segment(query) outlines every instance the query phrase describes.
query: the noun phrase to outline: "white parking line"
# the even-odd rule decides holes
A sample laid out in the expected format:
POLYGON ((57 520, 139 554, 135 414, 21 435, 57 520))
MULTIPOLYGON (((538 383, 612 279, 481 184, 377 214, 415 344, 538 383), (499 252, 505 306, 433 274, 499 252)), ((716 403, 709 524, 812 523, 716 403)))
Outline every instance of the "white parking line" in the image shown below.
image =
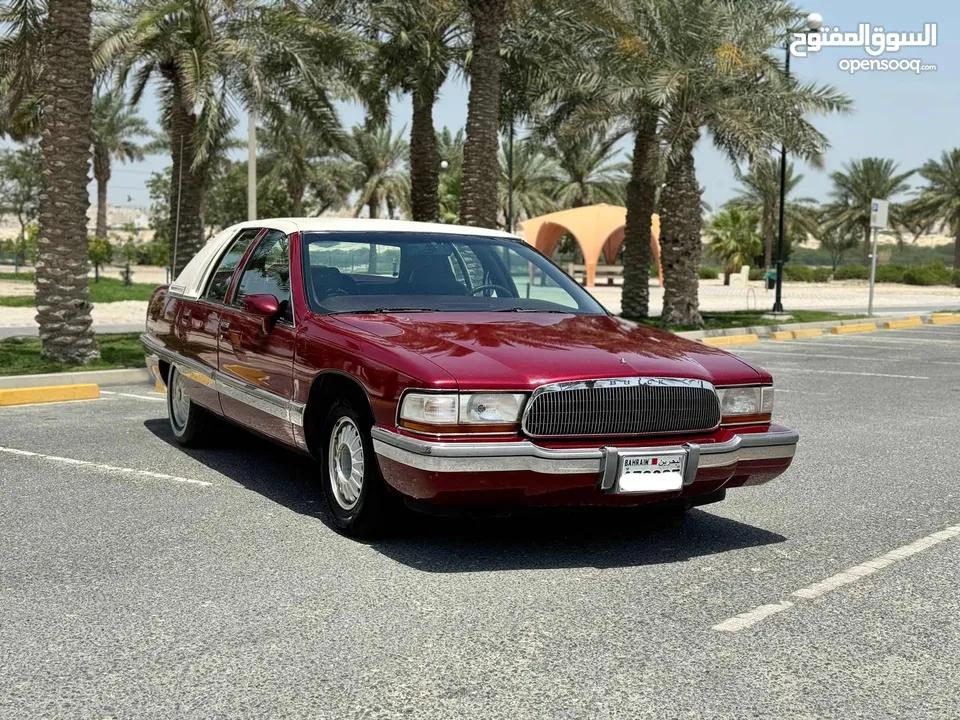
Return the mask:
POLYGON ((920 380, 926 381, 931 379, 930 377, 895 374, 826 370, 803 368, 793 366, 783 367, 773 367, 764 363, 764 368, 772 373, 777 372, 786 374, 795 373, 806 373, 872 377, 920 380))
POLYGON ((109 395, 133 398, 143 400, 166 402, 166 398, 161 396, 152 397, 150 396, 131 393, 127 393, 101 390, 101 395, 109 395))
MULTIPOLYGON (((849 568, 840 573, 793 592, 792 597, 804 600, 811 600, 822 596, 839 588, 857 581, 893 564, 960 535, 960 525, 953 525, 872 559, 849 568)), ((778 603, 759 606, 749 611, 727 619, 713 626, 711 629, 722 632, 738 632, 757 624, 766 618, 795 606, 795 601, 783 600, 778 603)))
POLYGON ((167 480, 180 483, 204 486, 213 486, 211 482, 204 481, 155 472, 86 461, 5 447, 0 447, 0 453, 5 453, 11 455, 36 458, 45 461, 76 466, 88 467, 105 472, 157 479, 167 480))
POLYGON ((809 358, 821 358, 866 361, 875 361, 894 362, 899 360, 894 358, 883 358, 829 354, 798 352, 756 349, 757 350, 751 350, 731 349, 737 354, 757 354, 768 355, 799 356, 809 358))

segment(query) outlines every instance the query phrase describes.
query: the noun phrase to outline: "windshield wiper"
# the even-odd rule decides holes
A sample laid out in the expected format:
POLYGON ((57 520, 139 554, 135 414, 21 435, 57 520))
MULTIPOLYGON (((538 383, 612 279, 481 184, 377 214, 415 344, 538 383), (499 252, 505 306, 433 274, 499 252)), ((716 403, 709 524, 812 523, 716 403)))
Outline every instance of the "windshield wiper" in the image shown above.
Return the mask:
POLYGON ((435 308, 409 307, 396 307, 384 306, 370 309, 361 309, 340 311, 332 314, 381 314, 393 312, 413 313, 428 312, 442 312, 442 310, 435 308))
POLYGON ((562 310, 552 309, 532 308, 512 307, 510 308, 506 308, 494 310, 491 312, 504 312, 527 313, 542 313, 565 314, 574 314, 574 310, 562 310))

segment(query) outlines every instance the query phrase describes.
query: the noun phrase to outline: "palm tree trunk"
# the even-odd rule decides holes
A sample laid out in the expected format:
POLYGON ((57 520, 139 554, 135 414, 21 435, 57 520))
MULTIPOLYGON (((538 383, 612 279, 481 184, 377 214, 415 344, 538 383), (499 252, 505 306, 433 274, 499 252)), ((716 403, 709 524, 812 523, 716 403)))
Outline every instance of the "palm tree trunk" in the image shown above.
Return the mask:
POLYGON ((92 329, 91 304, 89 300, 87 248, 87 212, 89 208, 87 185, 89 181, 93 79, 90 41, 92 0, 50 0, 45 28, 46 66, 43 79, 45 87, 41 132, 42 172, 37 249, 35 301, 43 356, 63 361, 86 363, 100 356, 92 329))
POLYGON ((624 231, 624 282, 622 294, 622 316, 638 318, 647 317, 649 313, 649 286, 651 255, 651 216, 653 211, 656 187, 655 178, 657 158, 656 114, 645 114, 640 118, 636 128, 631 174, 626 191, 626 221, 624 231))
POLYGON ((773 248, 775 240, 774 229, 774 218, 776 210, 776 204, 763 208, 763 214, 762 227, 764 247, 764 267, 769 269, 772 265, 773 259, 773 248))
MULTIPOLYGON (((368 202, 369 210, 369 219, 378 219, 379 204, 380 200, 377 193, 372 193, 368 202)), ((377 271, 377 262, 376 245, 371 243, 369 247, 368 264, 368 272, 375 275, 377 271)))
POLYGON ((410 172, 412 217, 414 221, 437 222, 439 210, 438 190, 440 162, 433 122, 433 109, 437 94, 431 90, 415 90, 412 94, 413 109, 410 139, 410 172))
POLYGON ((666 183, 661 196, 661 257, 664 279, 663 319, 668 326, 703 326, 698 307, 699 266, 702 251, 701 234, 701 197, 696 177, 693 150, 696 138, 692 138, 682 147, 677 149, 677 156, 668 163, 666 183))
POLYGON ((93 155, 93 172, 97 185, 97 216, 95 237, 107 238, 107 187, 110 176, 110 160, 109 153, 102 148, 95 147, 93 155))
POLYGON ((864 239, 862 253, 862 258, 863 264, 868 265, 870 264, 871 243, 871 228, 868 221, 863 227, 864 233, 864 239))
POLYGON ((195 114, 188 108, 177 69, 165 73, 171 84, 171 104, 172 174, 170 207, 171 211, 171 264, 175 278, 204 244, 203 204, 206 188, 206 174, 203 168, 194 168, 193 143, 197 120, 195 114))
POLYGON ((960 225, 958 225, 955 240, 955 251, 954 264, 953 266, 955 270, 960 270, 960 225))
POLYGON ((291 199, 292 208, 292 215, 295 217, 303 217, 303 197, 305 193, 305 184, 296 179, 290 178, 287 182, 287 188, 288 194, 291 199))
POLYGON ((505 14, 506 0, 468 0, 467 4, 472 20, 473 31, 472 54, 469 66, 470 82, 462 174, 461 223, 467 225, 495 228, 497 224, 500 172, 498 148, 498 137, 500 121, 500 37, 505 14))

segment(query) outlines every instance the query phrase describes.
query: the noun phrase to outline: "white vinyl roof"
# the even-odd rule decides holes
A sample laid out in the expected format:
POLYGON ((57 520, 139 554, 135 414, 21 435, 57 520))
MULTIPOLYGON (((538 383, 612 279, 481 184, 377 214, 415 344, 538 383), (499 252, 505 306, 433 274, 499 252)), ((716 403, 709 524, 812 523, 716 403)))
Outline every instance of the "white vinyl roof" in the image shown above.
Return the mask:
POLYGON ((381 232, 404 233, 430 233, 502 238, 520 241, 518 237, 502 231, 470 226, 390 220, 319 217, 315 218, 294 218, 264 219, 236 224, 221 231, 211 238, 207 243, 188 263, 170 286, 169 293, 190 298, 198 298, 214 265, 232 238, 241 230, 247 228, 266 228, 279 230, 289 235, 295 232, 381 232))

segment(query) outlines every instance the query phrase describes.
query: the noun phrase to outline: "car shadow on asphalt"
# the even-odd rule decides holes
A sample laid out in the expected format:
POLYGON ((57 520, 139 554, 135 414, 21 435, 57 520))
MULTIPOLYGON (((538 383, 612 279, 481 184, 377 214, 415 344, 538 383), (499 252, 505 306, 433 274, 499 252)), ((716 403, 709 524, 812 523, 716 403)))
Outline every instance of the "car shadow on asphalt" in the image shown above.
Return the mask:
MULTIPOLYGON (((451 573, 527 569, 554 569, 588 567, 603 569, 680 562, 698 557, 784 542, 784 536, 696 508, 682 514, 655 508, 516 508, 508 513, 476 510, 463 514, 435 516, 411 511, 404 513, 387 537, 363 541, 384 556, 409 567, 430 573, 451 573)), ((216 434, 205 448, 182 448, 175 444, 166 419, 150 419, 143 424, 151 433, 204 465, 268 499, 301 514, 315 518, 334 530, 318 480, 319 473, 314 461, 239 429, 216 434)))

